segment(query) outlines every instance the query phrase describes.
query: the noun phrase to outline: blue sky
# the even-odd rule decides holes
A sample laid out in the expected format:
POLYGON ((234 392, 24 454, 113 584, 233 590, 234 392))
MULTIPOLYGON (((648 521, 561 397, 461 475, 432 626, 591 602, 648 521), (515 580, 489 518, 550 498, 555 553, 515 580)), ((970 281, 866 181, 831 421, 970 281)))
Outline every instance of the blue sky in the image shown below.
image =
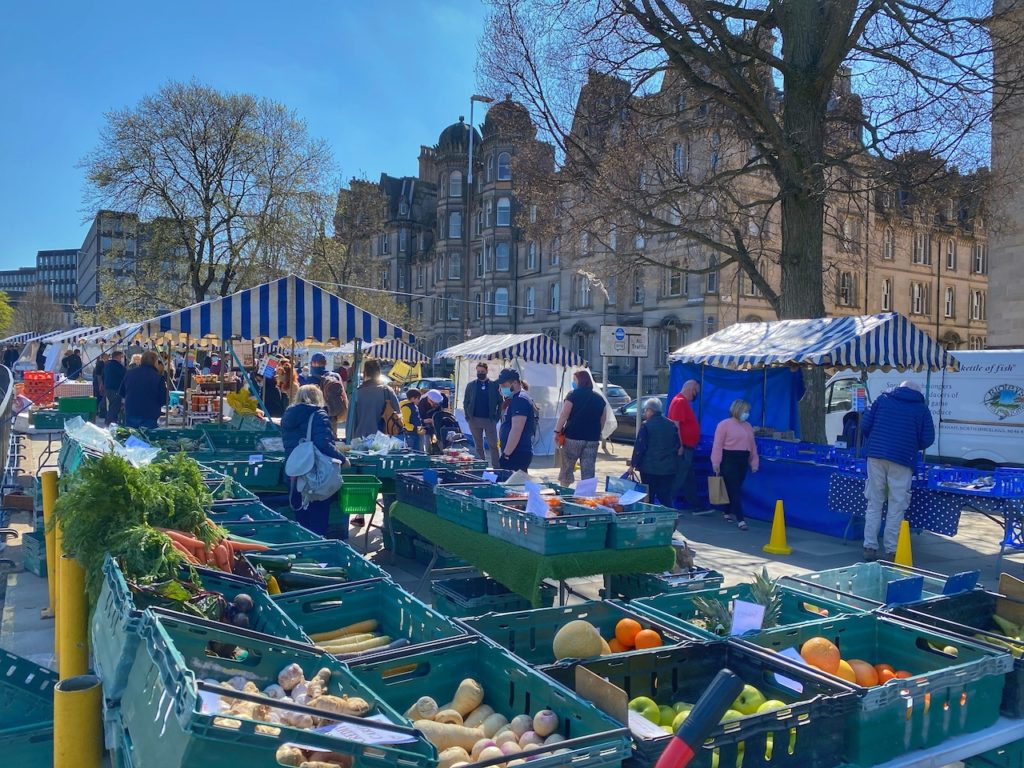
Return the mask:
POLYGON ((441 130, 467 111, 474 88, 477 45, 486 13, 479 0, 308 0, 290 4, 264 0, 157 3, 110 0, 104 3, 45 2, 8 4, 0 30, 0 88, 5 96, 0 125, 0 231, 6 232, 0 251, 0 268, 33 265, 37 249, 79 247, 87 229, 82 201, 83 175, 76 163, 94 146, 105 111, 130 106, 168 80, 196 80, 223 90, 246 91, 281 101, 307 120, 311 134, 328 140, 340 173, 377 178, 380 172, 415 174, 420 143, 432 144, 441 130))

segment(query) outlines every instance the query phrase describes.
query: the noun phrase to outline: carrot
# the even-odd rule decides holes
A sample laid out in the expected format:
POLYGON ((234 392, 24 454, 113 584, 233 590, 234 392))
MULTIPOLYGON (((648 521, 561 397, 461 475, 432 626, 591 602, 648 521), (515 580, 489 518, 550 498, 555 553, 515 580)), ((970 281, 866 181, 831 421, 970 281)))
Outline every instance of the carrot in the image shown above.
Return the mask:
POLYGON ((180 543, 194 552, 205 547, 205 545, 198 539, 182 532, 171 529, 159 529, 170 537, 171 539, 180 543))
POLYGON ((199 564, 198 560, 191 551, 190 551, 182 544, 172 539, 172 546, 184 555, 189 563, 194 564, 199 564))
POLYGON ((213 559, 218 568, 226 572, 231 572, 230 559, 227 547, 222 544, 218 544, 212 551, 214 556, 213 559))

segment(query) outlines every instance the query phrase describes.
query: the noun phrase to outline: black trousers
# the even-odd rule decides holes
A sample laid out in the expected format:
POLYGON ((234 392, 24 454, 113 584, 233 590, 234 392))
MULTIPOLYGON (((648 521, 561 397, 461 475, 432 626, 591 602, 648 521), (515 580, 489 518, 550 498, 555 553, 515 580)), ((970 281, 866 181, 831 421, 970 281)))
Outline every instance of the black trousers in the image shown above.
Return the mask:
POLYGON ((728 512, 732 514, 738 522, 744 520, 741 497, 742 491, 742 485, 748 472, 750 455, 749 451, 724 450, 720 470, 729 498, 728 512))
POLYGON ((515 471, 521 470, 528 471, 530 465, 533 457, 532 453, 528 454, 521 454, 517 452, 511 458, 507 458, 503 455, 499 456, 500 468, 515 471))
POLYGON ((672 508, 674 499, 674 489, 676 485, 677 476, 673 474, 659 475, 641 472, 641 482, 649 487, 649 500, 651 504, 660 504, 664 506, 672 508))

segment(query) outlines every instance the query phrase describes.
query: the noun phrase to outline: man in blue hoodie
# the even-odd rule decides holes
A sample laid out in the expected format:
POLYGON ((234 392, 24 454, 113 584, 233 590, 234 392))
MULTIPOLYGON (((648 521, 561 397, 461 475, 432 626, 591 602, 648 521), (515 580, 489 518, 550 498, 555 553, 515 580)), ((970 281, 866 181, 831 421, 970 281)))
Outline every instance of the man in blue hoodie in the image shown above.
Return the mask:
POLYGON ((919 386, 911 381, 904 381, 897 388, 880 396, 867 411, 862 422, 862 431, 866 438, 867 473, 868 477, 865 489, 867 504, 864 529, 864 559, 870 562, 877 558, 878 536, 884 503, 888 500, 888 509, 883 541, 886 559, 892 560, 895 554, 900 526, 910 502, 913 469, 917 454, 931 445, 935 438, 933 420, 919 386))

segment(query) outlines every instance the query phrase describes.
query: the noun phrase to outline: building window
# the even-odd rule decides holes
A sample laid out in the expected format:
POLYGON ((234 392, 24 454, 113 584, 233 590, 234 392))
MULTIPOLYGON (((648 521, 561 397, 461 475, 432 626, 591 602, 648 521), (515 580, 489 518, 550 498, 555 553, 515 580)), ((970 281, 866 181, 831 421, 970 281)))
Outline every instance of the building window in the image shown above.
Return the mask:
POLYGON ((986 295, 985 291, 979 290, 973 290, 971 294, 971 320, 986 320, 986 295))
POLYGON ((955 271, 957 267, 957 246, 955 240, 949 239, 946 243, 946 269, 948 270, 955 271))
POLYGON ((610 251, 615 252, 617 249, 617 229, 616 225, 612 225, 609 230, 608 241, 608 246, 610 251))
POLYGON ((616 303, 616 290, 617 280, 614 275, 606 279, 605 284, 606 302, 606 306, 614 306, 616 303))
POLYGON ((706 318, 705 323, 706 335, 710 335, 714 334, 717 330, 717 318, 712 315, 706 318))
POLYGON ((685 111, 686 105, 686 94, 678 94, 676 101, 676 110, 677 114, 685 111))
POLYGON ((856 301, 855 292, 856 285, 851 272, 845 271, 840 273, 839 277, 838 286, 837 303, 841 306, 849 307, 854 305, 856 301))
POLYGON ((490 183, 493 179, 493 174, 494 154, 488 154, 485 161, 485 170, 486 182, 490 183))
POLYGON ((579 239, 580 255, 588 255, 590 248, 589 232, 585 231, 580 234, 579 239))
POLYGON ((475 318, 480 319, 483 314, 483 298, 480 293, 476 293, 474 302, 475 310, 475 318))
POLYGON ((987 245, 978 243, 973 246, 972 259, 972 272, 975 274, 987 274, 987 245))
POLYGON ((536 312, 536 305, 535 288, 531 286, 526 289, 525 294, 525 314, 528 316, 533 316, 536 312))
POLYGON ((589 279, 585 276, 579 275, 575 277, 576 284, 575 299, 576 308, 590 308, 590 303, 591 287, 589 279))
POLYGON ((485 275, 485 265, 483 252, 479 250, 475 251, 476 273, 476 277, 481 278, 485 275))
POLYGON ((497 176, 498 180, 511 180, 511 165, 510 154, 507 152, 500 152, 497 157, 497 176))
POLYGON ((883 239, 883 259, 888 260, 894 260, 896 247, 896 237, 893 229, 888 227, 884 230, 883 239))
POLYGON ((509 292, 507 288, 502 287, 495 290, 494 295, 494 316, 507 317, 509 310, 509 292))
POLYGON ((644 273, 642 269, 637 269, 633 274, 633 285, 632 289, 633 303, 636 304, 643 304, 645 300, 644 281, 644 273))
POLYGON ((401 292, 405 291, 407 287, 406 280, 406 274, 405 270, 402 265, 398 265, 398 291, 401 292))
POLYGON ((438 195, 440 199, 444 199, 446 195, 447 188, 445 175, 443 173, 438 176, 438 195))
POLYGON ((530 224, 536 223, 537 217, 537 205, 533 204, 529 206, 529 212, 528 216, 530 224))
POLYGON ((458 211, 449 212, 448 239, 457 239, 462 237, 462 214, 458 211))
POLYGON ((550 312, 555 313, 560 313, 560 282, 551 283, 549 295, 550 299, 549 308, 550 312))
POLYGON ((713 172, 717 171, 719 161, 721 138, 720 133, 716 131, 711 135, 710 142, 710 157, 709 162, 711 171, 713 172))
POLYGON ((389 268, 385 268, 381 270, 379 277, 379 288, 386 291, 391 289, 391 273, 389 268))
POLYGON ((953 318, 955 315, 955 289, 951 286, 947 286, 945 289, 944 314, 945 318, 953 318))
POLYGON ((527 246, 527 261, 526 266, 527 270, 536 270, 538 261, 537 258, 537 247, 535 241, 530 241, 527 246))
POLYGON ((423 266, 419 265, 416 269, 416 288, 423 288, 425 284, 425 270, 423 266))
POLYGON ((492 226, 493 212, 493 198, 485 198, 483 205, 485 214, 485 225, 488 229, 492 226))
POLYGON ((496 226, 510 226, 511 220, 511 203, 509 198, 505 197, 502 197, 497 200, 496 226))
POLYGON ((588 359, 589 347, 589 334, 579 332, 573 335, 573 348, 576 353, 581 359, 586 360, 588 359))
POLYGON ((646 243, 644 232, 646 224, 645 220, 642 218, 637 221, 637 229, 634 240, 634 245, 637 250, 644 250, 646 243))
POLYGON ((914 240, 913 264, 931 265, 930 240, 930 236, 926 233, 916 233, 914 240))
POLYGON ((659 347, 657 351, 657 358, 659 366, 666 366, 668 356, 678 349, 686 344, 685 329, 681 329, 672 321, 668 321, 666 325, 661 329, 658 335, 658 341, 659 347))
POLYGON ((969 348, 972 350, 982 350, 986 348, 987 342, 986 337, 978 336, 969 336, 969 348))
POLYGON ((684 295, 684 274, 682 270, 674 268, 666 270, 666 295, 670 297, 678 297, 684 295))
POLYGON ((494 262, 493 245, 487 244, 485 252, 485 258, 484 267, 485 271, 493 271, 494 267, 494 262))
POLYGON ((842 220, 840 230, 840 247, 843 251, 850 252, 857 252, 859 249, 859 223, 852 218, 848 217, 842 220))
POLYGON ((450 320, 460 320, 460 304, 458 300, 454 299, 450 296, 446 296, 447 312, 447 318, 450 320))
POLYGON ((407 250, 408 242, 408 231, 404 229, 399 229, 399 252, 403 253, 407 250))
POLYGON ((448 279, 455 280, 461 279, 462 275, 461 262, 461 253, 449 253, 449 262, 448 279))
POLYGON ((717 256, 713 255, 709 255, 708 260, 708 271, 705 278, 705 293, 710 294, 716 294, 718 291, 718 281, 717 256))
POLYGON ((920 315, 928 314, 928 293, 924 284, 917 282, 911 282, 911 314, 920 315))
POLYGON ((500 242, 495 245, 495 271, 500 272, 508 272, 510 267, 510 245, 506 242, 500 242))
POLYGON ((385 233, 378 236, 378 255, 385 255, 389 253, 389 240, 388 235, 385 233))
POLYGON ((682 144, 677 142, 673 144, 672 151, 672 163, 673 173, 677 176, 681 176, 685 173, 686 167, 686 159, 685 150, 682 144))
POLYGON ((882 280, 882 290, 881 307, 882 311, 892 311, 892 281, 889 277, 882 280))
POLYGON ((479 235, 482 233, 484 225, 484 210, 480 208, 477 212, 476 217, 475 234, 479 235))
POLYGON ((703 103, 698 107, 697 114, 698 119, 702 119, 706 117, 708 113, 709 109, 708 105, 705 103, 703 103))
POLYGON ((553 240, 549 256, 549 264, 553 266, 558 265, 560 260, 561 238, 556 236, 553 240))
POLYGON ((455 198, 460 198, 462 195, 462 174, 458 171, 454 171, 449 175, 448 184, 448 196, 455 198))

